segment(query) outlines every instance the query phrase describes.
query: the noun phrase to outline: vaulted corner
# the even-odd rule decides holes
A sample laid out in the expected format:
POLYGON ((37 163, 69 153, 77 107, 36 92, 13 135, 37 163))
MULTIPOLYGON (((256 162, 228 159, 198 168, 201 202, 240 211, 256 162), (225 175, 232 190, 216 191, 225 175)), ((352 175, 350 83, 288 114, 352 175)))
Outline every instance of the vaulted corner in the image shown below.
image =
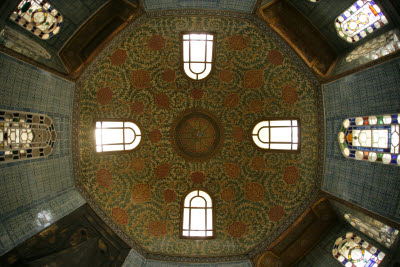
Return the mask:
POLYGON ((329 75, 337 59, 338 55, 336 51, 315 26, 288 1, 285 0, 271 1, 260 9, 260 14, 276 32, 288 42, 291 46, 303 59, 310 68, 323 77, 329 75))

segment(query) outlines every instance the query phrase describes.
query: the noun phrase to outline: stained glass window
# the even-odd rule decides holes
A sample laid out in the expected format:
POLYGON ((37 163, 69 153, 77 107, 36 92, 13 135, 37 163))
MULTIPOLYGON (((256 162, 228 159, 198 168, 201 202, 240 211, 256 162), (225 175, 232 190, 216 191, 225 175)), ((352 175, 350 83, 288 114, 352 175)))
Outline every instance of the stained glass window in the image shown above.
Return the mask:
POLYGON ((350 232, 344 235, 336 240, 332 252, 333 256, 342 264, 347 267, 377 267, 381 262, 385 256, 385 253, 381 251, 377 248, 362 239, 354 234, 350 232))
POLYGON ((363 63, 365 63, 374 60, 392 53, 400 49, 400 43, 399 38, 397 32, 392 30, 374 39, 369 41, 363 45, 360 46, 354 50, 346 56, 346 62, 351 62, 358 59, 362 59, 363 63))
POLYGON ((394 243, 399 233, 399 231, 372 218, 365 216, 364 221, 350 214, 345 214, 344 217, 350 224, 358 230, 384 245, 388 248, 394 243))
POLYGON ((351 158, 359 160, 364 160, 372 162, 376 162, 400 166, 399 137, 400 129, 398 118, 400 115, 387 115, 360 117, 356 117, 345 119, 338 135, 338 139, 341 151, 346 158, 351 158))
POLYGON ((140 144, 142 136, 141 131, 137 124, 133 122, 127 121, 121 121, 106 120, 102 121, 97 121, 96 124, 95 136, 96 138, 96 152, 105 152, 118 151, 131 150, 135 148, 140 144))
POLYGON ((199 239, 211 238, 214 236, 213 217, 213 205, 212 200, 209 194, 202 190, 194 190, 189 192, 184 199, 183 206, 182 227, 181 232, 181 236, 185 238, 201 238, 199 239))
POLYGON ((0 110, 0 163, 44 157, 50 155, 52 152, 57 136, 52 119, 47 116, 42 114, 28 113, 16 111, 12 111, 0 110))
POLYGON ((182 40, 183 44, 182 49, 183 66, 184 72, 190 79, 197 80, 201 80, 207 77, 211 72, 213 67, 214 47, 214 43, 215 35, 211 33, 182 33, 182 40))
POLYGON ((335 22, 335 26, 339 36, 345 40, 350 43, 356 42, 365 37, 369 34, 383 26, 389 22, 377 4, 372 0, 360 0, 357 1, 337 18, 335 22))
POLYGON ((254 127, 252 131, 252 139, 255 144, 260 148, 268 150, 274 150, 295 151, 300 149, 299 141, 299 134, 300 136, 299 128, 299 124, 297 119, 284 120, 276 119, 272 119, 270 120, 263 120, 257 123, 254 127))
POLYGON ((9 18, 35 35, 43 39, 48 39, 58 33, 63 22, 63 18, 61 14, 55 9, 45 0, 22 0, 9 18))

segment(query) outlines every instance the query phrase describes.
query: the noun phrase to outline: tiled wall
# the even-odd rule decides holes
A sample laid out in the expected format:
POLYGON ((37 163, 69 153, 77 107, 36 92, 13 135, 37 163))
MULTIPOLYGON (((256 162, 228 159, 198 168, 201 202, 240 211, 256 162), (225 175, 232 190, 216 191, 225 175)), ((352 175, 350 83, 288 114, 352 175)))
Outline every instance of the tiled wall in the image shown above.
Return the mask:
POLYGON ((348 117, 367 115, 392 114, 400 113, 400 58, 346 77, 323 86, 323 93, 325 113, 326 133, 326 146, 324 176, 322 184, 322 189, 342 198, 395 221, 400 222, 400 167, 354 160, 345 158, 340 151, 337 138, 342 121, 348 117))
POLYGON ((57 138, 53 152, 48 158, 37 159, 0 164, 0 255, 43 229, 47 223, 51 223, 62 217, 83 204, 84 200, 74 188, 71 157, 71 144, 70 133, 74 84, 1 53, 0 54, 0 109, 15 110, 46 114, 52 118, 57 134, 57 138), (37 218, 46 213, 48 218, 37 218))
POLYGON ((389 23, 376 32, 376 33, 364 38, 355 44, 347 42, 338 36, 334 24, 335 19, 347 9, 354 4, 355 0, 318 1, 318 3, 314 3, 307 0, 302 1, 296 0, 287 0, 293 5, 310 20, 310 21, 325 37, 336 51, 339 54, 350 51, 359 45, 387 31, 399 26, 397 23, 397 19, 398 15, 395 11, 390 9, 391 6, 388 0, 375 0, 386 13, 385 14, 389 19, 389 23))
MULTIPOLYGON (((336 224, 315 247, 299 262, 294 266, 299 267, 331 267, 339 267, 343 265, 334 258, 332 254, 332 250, 336 239, 344 235, 348 232, 352 232, 371 244, 375 246, 380 249, 388 255, 388 252, 386 248, 373 240, 365 236, 360 232, 356 230, 350 225, 344 222, 336 224)), ((389 264, 390 260, 390 256, 387 256, 379 267, 388 266, 392 266, 389 264)))
POLYGON ((179 263, 167 262, 163 262, 152 260, 146 260, 134 250, 132 249, 126 258, 123 267, 251 267, 250 261, 243 261, 235 262, 221 263, 199 264, 179 263))
POLYGON ((152 11, 166 9, 215 9, 236 11, 243 12, 251 13, 255 5, 256 0, 166 0, 162 1, 158 0, 143 0, 146 11, 152 11))

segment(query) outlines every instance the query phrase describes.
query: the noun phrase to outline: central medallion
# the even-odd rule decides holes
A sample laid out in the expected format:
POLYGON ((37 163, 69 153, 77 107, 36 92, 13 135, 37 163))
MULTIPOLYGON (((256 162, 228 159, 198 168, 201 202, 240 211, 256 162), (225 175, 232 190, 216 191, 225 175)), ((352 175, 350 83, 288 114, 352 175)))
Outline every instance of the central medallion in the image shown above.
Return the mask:
POLYGON ((215 156, 222 146, 223 138, 223 130, 219 119, 210 112, 203 109, 196 108, 194 109, 190 109, 185 111, 176 118, 173 123, 171 129, 171 141, 172 145, 178 154, 186 160, 195 161, 203 161, 215 156))

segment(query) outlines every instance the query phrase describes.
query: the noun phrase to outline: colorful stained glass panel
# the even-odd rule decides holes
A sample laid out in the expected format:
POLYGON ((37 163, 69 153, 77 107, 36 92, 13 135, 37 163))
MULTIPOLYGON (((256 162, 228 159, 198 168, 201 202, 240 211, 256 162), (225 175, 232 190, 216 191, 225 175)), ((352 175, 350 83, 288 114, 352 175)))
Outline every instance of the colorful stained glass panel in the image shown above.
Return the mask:
POLYGON ((377 267, 381 262, 385 256, 385 253, 381 251, 367 242, 352 233, 348 233, 341 237, 336 240, 332 252, 333 256, 343 265, 347 267, 377 267))
POLYGON ((365 37, 369 34, 383 26, 389 22, 378 5, 372 0, 360 0, 356 2, 338 17, 335 22, 335 27, 340 37, 351 43, 356 42, 365 37))
POLYGON ((63 22, 63 18, 61 14, 48 3, 44 0, 23 0, 14 11, 9 18, 29 31, 42 39, 48 39, 58 33, 63 22))
POLYGON ((398 120, 398 115, 381 115, 379 116, 374 116, 350 118, 344 120, 338 135, 338 140, 340 148, 344 156, 348 158, 354 158, 358 160, 366 160, 372 162, 377 162, 400 166, 399 140, 400 126, 398 120))
POLYGON ((56 141, 57 135, 51 118, 42 114, 28 113, 16 111, 12 111, 0 110, 0 163, 11 161, 29 159, 47 156, 52 153, 55 141, 56 141))

